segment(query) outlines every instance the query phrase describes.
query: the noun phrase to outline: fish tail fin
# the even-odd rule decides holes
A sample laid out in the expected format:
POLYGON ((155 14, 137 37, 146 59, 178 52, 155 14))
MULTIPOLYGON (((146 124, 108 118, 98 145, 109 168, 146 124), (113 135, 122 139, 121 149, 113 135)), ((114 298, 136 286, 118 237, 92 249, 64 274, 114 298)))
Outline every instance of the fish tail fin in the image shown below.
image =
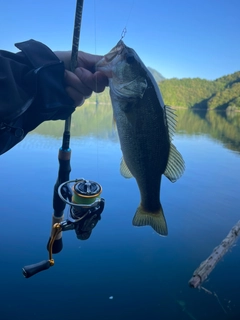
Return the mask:
POLYGON ((143 207, 140 205, 137 210, 133 219, 132 224, 135 226, 144 226, 149 225, 159 234, 163 236, 167 236, 168 232, 167 225, 164 215, 163 210, 161 205, 160 204, 160 208, 157 213, 152 213, 145 211, 143 207))

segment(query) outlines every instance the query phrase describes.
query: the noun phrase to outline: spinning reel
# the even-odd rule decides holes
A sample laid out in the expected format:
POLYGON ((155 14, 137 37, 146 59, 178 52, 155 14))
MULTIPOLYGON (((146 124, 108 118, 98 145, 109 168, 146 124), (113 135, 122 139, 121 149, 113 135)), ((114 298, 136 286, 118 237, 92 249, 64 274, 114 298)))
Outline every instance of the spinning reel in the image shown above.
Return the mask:
POLYGON ((58 189, 58 195, 61 200, 70 206, 66 219, 60 222, 54 223, 52 226, 51 236, 47 246, 49 253, 49 259, 32 265, 26 266, 22 269, 24 277, 28 278, 41 271, 45 270, 54 265, 54 261, 52 257, 52 253, 58 253, 62 248, 61 232, 70 230, 74 230, 78 239, 85 240, 89 238, 93 229, 101 218, 101 214, 104 208, 105 201, 100 196, 102 192, 102 187, 94 181, 87 180, 83 179, 71 180, 67 181, 61 184, 58 189), (54 249, 54 243, 56 241, 61 240, 61 249, 54 249))

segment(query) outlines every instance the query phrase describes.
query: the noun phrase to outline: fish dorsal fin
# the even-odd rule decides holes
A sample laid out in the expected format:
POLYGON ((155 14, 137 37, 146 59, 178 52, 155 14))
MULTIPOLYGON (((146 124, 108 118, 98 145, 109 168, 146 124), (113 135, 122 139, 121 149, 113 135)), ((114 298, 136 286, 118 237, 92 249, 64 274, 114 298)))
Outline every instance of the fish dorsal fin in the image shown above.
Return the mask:
POLYGON ((173 138, 175 132, 177 120, 176 122, 176 115, 174 111, 171 107, 164 105, 165 111, 168 130, 170 146, 169 156, 167 165, 164 174, 171 182, 174 182, 181 177, 185 169, 185 164, 183 159, 181 155, 174 145, 171 142, 173 138))
POLYGON ((128 179, 133 177, 133 176, 126 164, 124 160, 124 158, 122 158, 120 166, 120 171, 121 175, 125 178, 129 178, 128 179))
POLYGON ((171 142, 170 144, 170 149, 168 161, 167 166, 165 170, 164 175, 172 182, 174 182, 180 178, 183 173, 185 169, 185 164, 183 159, 181 155, 174 145, 171 142))
POLYGON ((177 117, 174 111, 171 107, 165 105, 165 110, 167 122, 169 136, 169 140, 172 141, 174 133, 175 133, 176 125, 177 122, 176 117, 177 117))

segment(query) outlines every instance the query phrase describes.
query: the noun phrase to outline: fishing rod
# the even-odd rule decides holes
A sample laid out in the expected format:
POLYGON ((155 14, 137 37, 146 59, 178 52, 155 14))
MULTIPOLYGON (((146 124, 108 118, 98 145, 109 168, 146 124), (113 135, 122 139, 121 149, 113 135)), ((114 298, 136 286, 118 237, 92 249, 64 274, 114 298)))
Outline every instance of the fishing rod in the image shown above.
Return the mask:
MULTIPOLYGON (((53 209, 51 235, 47 245, 47 249, 49 253, 49 259, 41 262, 23 267, 22 271, 25 278, 29 278, 37 273, 47 269, 54 265, 54 260, 52 255, 60 252, 63 248, 62 231, 75 230, 78 239, 85 240, 90 237, 92 230, 100 219, 105 203, 104 199, 100 197, 103 188, 97 183, 83 178, 74 180, 69 180, 71 169, 70 162, 71 158, 70 139, 71 115, 65 122, 62 144, 58 154, 59 168, 57 180, 54 186, 53 197, 53 209), (64 221, 64 211, 67 203, 70 207, 67 218, 64 221)), ((83 7, 83 0, 77 0, 76 6, 74 27, 72 44, 71 65, 71 71, 74 72, 77 66, 81 24, 83 7)))
MULTIPOLYGON (((60 185, 62 183, 69 180, 69 176, 71 171, 71 167, 70 163, 71 157, 70 140, 71 118, 71 114, 65 122, 65 124, 61 148, 59 150, 58 156, 59 166, 59 170, 57 180, 54 187, 53 200, 53 206, 54 212, 52 218, 52 227, 56 223, 60 223, 63 219, 64 215, 64 211, 66 204, 64 201, 62 201, 58 194, 58 188, 60 185)), ((75 17, 73 36, 72 43, 72 49, 70 67, 70 71, 74 72, 77 66, 78 50, 79 49, 80 33, 82 17, 83 5, 83 0, 77 0, 76 4, 75 17)), ((58 235, 57 235, 52 247, 53 253, 59 253, 62 249, 63 245, 62 240, 62 235, 60 231, 58 235)), ((53 227, 52 229, 51 236, 48 243, 47 247, 49 248, 49 244, 54 233, 53 227)))

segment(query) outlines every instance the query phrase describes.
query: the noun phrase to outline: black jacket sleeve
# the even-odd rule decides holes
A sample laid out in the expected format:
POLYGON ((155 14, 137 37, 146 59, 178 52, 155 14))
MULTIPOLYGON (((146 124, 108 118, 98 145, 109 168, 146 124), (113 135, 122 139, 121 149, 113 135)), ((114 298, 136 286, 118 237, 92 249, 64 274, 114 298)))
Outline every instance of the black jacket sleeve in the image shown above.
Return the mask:
POLYGON ((33 40, 28 41, 16 44, 16 47, 22 51, 17 53, 13 53, 5 51, 0 51, 0 154, 7 151, 23 139, 27 133, 35 128, 44 121, 51 120, 67 119, 75 109, 73 100, 68 95, 65 90, 64 81, 64 63, 57 58, 57 57, 48 47, 41 43, 33 40))

